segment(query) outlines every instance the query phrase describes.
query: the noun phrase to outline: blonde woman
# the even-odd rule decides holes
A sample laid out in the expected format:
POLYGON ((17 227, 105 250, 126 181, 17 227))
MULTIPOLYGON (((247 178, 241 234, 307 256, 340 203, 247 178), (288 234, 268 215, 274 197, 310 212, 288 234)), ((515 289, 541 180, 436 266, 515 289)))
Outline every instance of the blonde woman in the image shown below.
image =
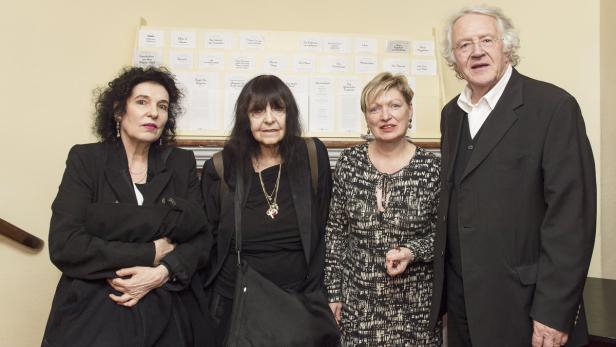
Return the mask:
POLYGON ((439 189, 439 158, 414 144, 407 137, 413 114, 412 99, 413 93, 405 76, 381 73, 366 85, 362 93, 361 107, 373 141, 344 150, 336 166, 329 219, 326 229, 326 265, 325 280, 331 308, 341 328, 344 344, 348 346, 437 346, 441 345, 440 324, 433 330, 428 328, 432 291, 432 261, 439 189))

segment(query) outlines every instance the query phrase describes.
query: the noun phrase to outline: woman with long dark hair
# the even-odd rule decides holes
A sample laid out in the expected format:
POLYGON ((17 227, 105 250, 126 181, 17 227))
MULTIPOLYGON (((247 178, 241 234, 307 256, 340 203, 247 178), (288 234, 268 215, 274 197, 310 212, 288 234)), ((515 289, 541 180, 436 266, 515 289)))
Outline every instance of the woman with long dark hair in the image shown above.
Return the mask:
POLYGON ((279 287, 289 291, 303 293, 323 290, 324 249, 324 234, 331 188, 331 175, 328 155, 325 146, 315 138, 318 177, 315 188, 312 184, 311 167, 306 142, 302 139, 298 108, 291 91, 283 81, 273 75, 264 75, 253 78, 245 85, 236 102, 235 122, 230 137, 222 152, 225 177, 220 177, 212 160, 205 162, 203 170, 202 185, 207 217, 214 234, 215 246, 212 252, 211 269, 205 285, 210 297, 210 310, 213 314, 224 342, 228 334, 234 298, 234 287, 238 270, 238 261, 235 246, 234 193, 240 179, 245 191, 241 207, 241 261, 246 262, 260 274, 279 287), (229 194, 221 194, 221 189, 229 189, 229 194))

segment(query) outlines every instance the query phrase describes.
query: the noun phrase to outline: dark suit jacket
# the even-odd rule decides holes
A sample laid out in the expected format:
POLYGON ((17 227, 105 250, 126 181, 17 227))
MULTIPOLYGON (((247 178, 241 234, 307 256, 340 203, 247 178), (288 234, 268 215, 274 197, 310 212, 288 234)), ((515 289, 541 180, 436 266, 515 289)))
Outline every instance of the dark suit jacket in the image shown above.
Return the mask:
MULTIPOLYGON (((315 138, 317 152, 318 172, 317 194, 313 194, 307 148, 303 140, 297 139, 296 151, 293 160, 288 164, 293 202, 297 216, 301 240, 309 272, 304 283, 301 287, 306 291, 321 290, 323 286, 325 249, 324 236, 332 184, 331 171, 327 150, 323 143, 315 138)), ((206 161, 203 168, 202 187, 208 221, 214 234, 215 244, 210 262, 211 266, 205 286, 208 287, 213 283, 232 247, 231 238, 235 231, 234 214, 234 196, 236 177, 236 165, 245 158, 234 158, 230 150, 224 149, 223 153, 224 173, 229 190, 225 197, 222 209, 220 201, 220 179, 214 167, 212 160, 206 161)), ((246 172, 244 176, 244 192, 250 191, 250 172, 246 172)))
MULTIPOLYGON (((533 319, 554 328, 570 333, 570 346, 582 345, 588 335, 581 305, 583 289, 593 249, 596 219, 596 189, 594 161, 580 109, 574 97, 558 87, 523 76, 514 69, 511 77, 498 103, 484 124, 459 185, 457 205, 465 300, 470 334, 474 346, 530 346, 533 319)), ((465 113, 457 105, 457 96, 444 107, 441 118, 442 148, 441 190, 438 233, 435 242, 435 301, 431 318, 434 323, 440 309, 440 300, 443 289, 447 218, 453 183, 452 175, 465 113)))
MULTIPOLYGON (((49 239, 49 249, 52 262, 63 272, 55 294, 44 338, 44 346, 146 346, 163 345, 171 322, 171 331, 176 335, 174 310, 181 306, 181 310, 205 325, 197 301, 206 308, 199 280, 193 280, 193 274, 206 263, 211 236, 207 231, 193 152, 170 148, 165 156, 155 145, 150 148, 148 163, 149 174, 152 178, 143 191, 144 201, 142 206, 138 206, 128 171, 125 150, 121 144, 96 143, 74 146, 70 151, 65 172, 57 196, 53 203, 49 239), (163 259, 171 274, 171 280, 161 288, 152 290, 134 307, 129 309, 116 304, 107 297, 112 290, 105 280, 114 277, 117 269, 135 266, 152 266, 155 252, 152 240, 166 236, 178 244, 175 249, 163 259)), ((196 345, 203 345, 204 341, 200 340, 196 345)))

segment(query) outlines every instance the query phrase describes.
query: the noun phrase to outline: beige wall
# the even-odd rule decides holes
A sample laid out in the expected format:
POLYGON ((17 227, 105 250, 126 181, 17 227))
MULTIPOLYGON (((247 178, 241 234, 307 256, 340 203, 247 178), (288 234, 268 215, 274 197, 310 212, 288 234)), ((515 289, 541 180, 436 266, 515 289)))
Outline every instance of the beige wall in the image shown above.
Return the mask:
MULTIPOLYGON (((404 35, 411 26, 439 27, 449 13, 468 3, 450 0, 430 2, 405 0, 385 0, 374 2, 352 0, 220 1, 205 0, 147 1, 65 1, 23 0, 4 5, 0 15, 0 41, 5 43, 0 56, 0 87, 1 113, 0 142, 2 165, 0 172, 0 216, 42 238, 47 238, 51 202, 56 192, 68 150, 72 144, 93 141, 90 134, 92 89, 111 79, 123 65, 129 63, 135 32, 143 16, 151 26, 182 26, 388 34, 404 35)), ((613 157, 614 137, 601 148, 600 85, 599 0, 586 1, 578 6, 564 6, 557 0, 533 1, 531 7, 516 0, 492 1, 506 11, 520 29, 522 45, 520 71, 536 78, 550 81, 570 91, 580 101, 598 164, 602 163, 602 157, 613 157)), ((47 250, 34 254, 0 237, 0 263, 2 308, 0 312, 0 346, 37 346, 40 340, 59 273, 49 262, 47 250)), ((606 277, 608 263, 614 264, 614 257, 601 261, 601 250, 616 246, 615 238, 605 237, 606 243, 596 248, 591 271, 591 276, 606 277)), ((462 86, 449 71, 446 77, 446 94, 450 99, 462 86)), ((610 190, 614 191, 614 161, 602 166, 604 175, 612 174, 610 190)), ((602 219, 604 229, 614 229, 615 220, 602 219)), ((611 81, 603 80, 614 96, 613 67, 611 81)), ((613 38, 610 56, 614 57, 613 38)), ((614 13, 613 1, 609 8, 614 13)), ((611 209, 614 203, 612 192, 611 209)))
POLYGON ((602 255, 601 266, 603 270, 603 277, 616 279, 616 254, 613 249, 616 244, 616 152, 616 97, 616 22, 612 19, 616 11, 616 0, 601 0, 601 42, 600 59, 601 75, 600 79, 601 93, 600 119, 601 125, 601 146, 602 158, 600 169, 603 178, 601 189, 601 215, 600 222, 602 234, 602 241, 601 245, 602 255))

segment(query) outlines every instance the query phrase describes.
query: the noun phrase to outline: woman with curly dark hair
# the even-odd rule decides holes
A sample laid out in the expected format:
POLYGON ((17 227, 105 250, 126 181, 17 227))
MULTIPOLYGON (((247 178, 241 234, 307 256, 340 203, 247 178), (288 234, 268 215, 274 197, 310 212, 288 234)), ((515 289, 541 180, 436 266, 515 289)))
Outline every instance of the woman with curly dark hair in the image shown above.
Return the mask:
POLYGON ((42 345, 48 346, 208 346, 210 337, 202 290, 196 272, 206 262, 211 236, 207 231, 193 153, 172 146, 181 95, 172 75, 162 68, 128 68, 99 92, 97 101, 94 130, 101 142, 74 146, 69 153, 63 178, 53 204, 49 236, 49 249, 51 260, 62 272, 53 302, 42 345))

